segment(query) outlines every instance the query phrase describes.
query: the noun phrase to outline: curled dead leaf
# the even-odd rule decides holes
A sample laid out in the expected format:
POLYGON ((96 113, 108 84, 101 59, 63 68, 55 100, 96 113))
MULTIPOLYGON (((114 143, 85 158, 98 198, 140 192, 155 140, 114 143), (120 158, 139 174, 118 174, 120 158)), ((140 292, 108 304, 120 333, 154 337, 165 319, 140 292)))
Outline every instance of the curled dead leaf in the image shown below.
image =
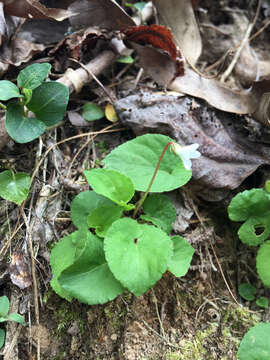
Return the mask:
POLYGON ((44 19, 51 18, 56 20, 61 21, 75 14, 74 12, 62 9, 52 8, 47 8, 38 1, 40 0, 1 0, 2 3, 4 3, 4 10, 6 14, 19 17, 26 18, 44 19))

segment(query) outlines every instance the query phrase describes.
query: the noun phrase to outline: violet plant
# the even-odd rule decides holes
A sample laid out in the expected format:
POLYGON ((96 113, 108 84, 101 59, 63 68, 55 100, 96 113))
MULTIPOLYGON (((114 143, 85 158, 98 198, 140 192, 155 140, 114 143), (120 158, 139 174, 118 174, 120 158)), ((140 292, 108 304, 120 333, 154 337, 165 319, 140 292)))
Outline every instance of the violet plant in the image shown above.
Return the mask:
POLYGON ((71 219, 78 230, 63 238, 52 249, 50 261, 53 275, 51 285, 56 293, 68 300, 75 298, 84 303, 90 304, 101 304, 113 299, 127 289, 138 297, 155 284, 167 270, 179 277, 184 276, 188 270, 194 251, 190 244, 182 237, 177 235, 171 235, 172 225, 176 218, 176 212, 170 198, 162 193, 176 189, 187 183, 191 179, 190 158, 197 158, 200 154, 196 150, 197 146, 182 148, 179 155, 179 147, 167 136, 156 134, 147 134, 126 142, 115 149, 103 159, 104 168, 86 170, 84 174, 92 190, 79 193, 73 200, 71 206, 71 219), (143 192, 141 199, 134 203, 135 191, 143 192), (165 151, 171 145, 172 151, 165 151))

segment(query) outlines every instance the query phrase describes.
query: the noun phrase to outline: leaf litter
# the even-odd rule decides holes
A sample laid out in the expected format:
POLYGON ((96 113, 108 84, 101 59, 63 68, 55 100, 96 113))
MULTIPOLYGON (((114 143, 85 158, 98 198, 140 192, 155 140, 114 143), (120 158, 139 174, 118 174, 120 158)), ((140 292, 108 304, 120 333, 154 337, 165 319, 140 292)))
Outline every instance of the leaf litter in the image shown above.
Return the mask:
MULTIPOLYGON (((253 41, 246 44, 231 76, 225 85, 217 78, 211 79, 206 69, 230 49, 233 53, 246 34, 239 13, 248 25, 250 21, 242 2, 225 2, 213 5, 209 0, 194 1, 185 8, 174 1, 154 1, 160 23, 170 27, 182 54, 186 59, 184 76, 174 78, 175 64, 166 51, 162 52, 147 42, 133 45, 138 52, 142 66, 151 76, 136 77, 136 65, 114 65, 114 72, 126 71, 116 79, 107 71, 118 56, 121 40, 118 31, 125 27, 134 26, 133 9, 124 7, 124 2, 87 0, 63 1, 63 8, 59 9, 56 1, 20 1, 2 5, 0 64, 2 78, 13 79, 15 68, 31 61, 48 59, 53 65, 52 77, 60 77, 59 81, 66 83, 73 94, 69 109, 74 111, 87 101, 103 102, 108 96, 103 90, 100 98, 96 97, 98 85, 89 82, 93 74, 99 74, 106 86, 110 86, 118 99, 114 105, 121 123, 132 130, 136 135, 147 132, 156 132, 171 136, 182 144, 199 143, 202 157, 194 161, 193 185, 187 186, 188 197, 185 201, 177 196, 178 207, 186 209, 185 226, 175 226, 176 231, 192 239, 196 253, 192 269, 185 278, 173 280, 167 273, 154 290, 136 299, 127 294, 104 306, 91 307, 65 302, 44 289, 48 288, 49 274, 47 246, 62 234, 71 232, 68 214, 70 201, 74 196, 75 187, 69 186, 66 179, 80 187, 81 174, 86 162, 91 166, 106 152, 101 142, 113 147, 131 136, 131 132, 100 135, 97 141, 85 142, 85 148, 77 139, 57 146, 39 170, 28 215, 34 232, 40 293, 46 298, 44 307, 40 311, 40 325, 50 339, 49 345, 41 345, 41 358, 60 356, 69 359, 83 359, 85 352, 88 358, 119 359, 192 359, 197 358, 222 359, 234 359, 239 340, 249 327, 259 320, 260 314, 253 315, 246 309, 232 303, 209 248, 209 241, 214 241, 218 257, 234 291, 236 271, 235 264, 241 277, 252 276, 243 263, 254 263, 252 252, 242 248, 239 258, 231 242, 232 234, 224 222, 224 198, 231 195, 231 191, 249 182, 253 173, 257 186, 261 175, 269 164, 269 71, 267 59, 270 50, 266 40, 270 33, 267 27, 253 41), (212 230, 210 235, 205 233, 195 215, 197 205, 212 230), (153 80, 162 87, 176 91, 180 95, 156 94, 159 90, 153 80), (11 16, 30 17, 34 19, 27 20, 16 33, 20 20, 11 16), (67 179, 67 166, 78 153, 72 167, 71 178, 67 179), (42 183, 48 181, 50 188, 43 200, 42 183), (78 28, 78 33, 67 34, 69 25, 78 28), (69 335, 77 323, 80 329, 74 336, 69 335), (183 22, 176 21, 180 14, 188 28, 183 28, 183 22), (218 309, 218 321, 210 315, 218 309), (47 36, 51 26, 55 35, 47 36), (212 233, 219 233, 223 236, 212 238, 212 233), (188 201, 192 192, 195 203, 188 201), (201 68, 200 73, 193 70, 194 66, 201 68), (60 335, 60 341, 50 334, 60 335), (79 62, 70 61, 70 56, 79 62), (219 328, 224 330, 222 337, 219 328)), ((40 159, 37 144, 17 146, 8 139, 1 144, 1 157, 16 165, 16 170, 32 172, 34 161, 40 159)), ((54 146, 59 136, 64 139, 75 134, 81 135, 81 128, 66 125, 40 141, 39 148, 44 155, 46 147, 54 146)), ((24 359, 30 344, 28 336, 21 341, 21 337, 13 349, 9 342, 3 352, 13 351, 13 359, 24 359)), ((20 229, 11 250, 14 255, 19 246, 26 249, 25 230, 20 229)), ((267 23, 268 6, 264 4, 254 32, 267 23)), ((21 303, 33 304, 32 290, 24 289, 21 303)), ((12 208, 4 206, 1 217, 5 225, 12 208)), ((88 125, 97 130, 103 129, 105 119, 88 125)), ((10 291, 20 301, 14 287, 5 281, 5 291, 10 291)), ((0 234, 12 235, 3 224, 0 234)), ((39 335, 35 335, 34 348, 38 347, 39 335)), ((10 223, 14 229, 16 224, 13 216, 10 223)), ((31 257, 26 250, 25 262, 31 257)), ((254 17, 255 9, 251 6, 250 11, 254 17)), ((1 249, 6 245, 2 240, 1 249)))

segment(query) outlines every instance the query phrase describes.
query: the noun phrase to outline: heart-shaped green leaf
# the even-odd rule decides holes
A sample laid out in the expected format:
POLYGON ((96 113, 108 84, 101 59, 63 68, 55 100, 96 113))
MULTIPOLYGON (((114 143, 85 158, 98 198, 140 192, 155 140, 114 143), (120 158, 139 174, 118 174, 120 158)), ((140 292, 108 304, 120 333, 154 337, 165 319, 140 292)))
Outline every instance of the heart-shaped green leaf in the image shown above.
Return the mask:
POLYGON ((246 221, 239 229, 238 233, 239 237, 243 243, 246 243, 251 246, 256 246, 262 244, 268 237, 270 233, 270 194, 263 189, 254 189, 250 190, 247 190, 236 195, 232 200, 228 208, 228 213, 231 220, 236 221, 246 221))
POLYGON ((121 172, 105 169, 94 169, 84 171, 87 180, 95 192, 108 198, 117 204, 121 206, 125 206, 129 200, 133 197, 134 193, 134 186, 130 178, 120 173, 121 172))
POLYGON ((51 126, 55 125, 60 122, 63 118, 66 110, 69 98, 69 91, 67 87, 63 84, 58 82, 45 82, 33 90, 32 97, 31 101, 27 105, 28 109, 32 111, 40 121, 44 122, 47 126, 51 126))
POLYGON ((85 191, 78 194, 72 201, 70 211, 70 216, 73 223, 77 228, 88 230, 88 215, 95 209, 101 206, 106 206, 115 205, 112 201, 100 195, 93 191, 85 191))
POLYGON ((173 273, 176 277, 180 277, 185 276, 189 268, 194 253, 194 249, 183 237, 176 235, 172 237, 173 245, 173 255, 169 262, 168 267, 169 271, 173 273))
POLYGON ((124 210, 124 208, 117 205, 113 203, 113 204, 105 206, 102 206, 98 207, 91 212, 88 216, 88 226, 91 228, 95 228, 96 232, 96 234, 100 237, 105 237, 106 233, 108 229, 114 221, 115 221, 121 217, 124 210))
MULTIPOLYGON (((166 136, 158 134, 145 134, 147 135, 140 136, 132 140, 128 141, 114 149, 110 154, 106 156, 103 162, 106 166, 106 168, 119 171, 129 177, 132 181, 136 190, 141 191, 146 191, 165 146, 173 140, 166 136)), ((154 182, 151 188, 151 192, 159 192, 170 191, 180 187, 187 183, 190 179, 192 174, 192 170, 186 170, 178 156, 167 150, 161 162, 160 167, 154 182)))
POLYGON ((113 299, 124 291, 124 289, 120 283, 116 280, 111 272, 105 259, 102 240, 90 233, 89 234, 84 249, 81 254, 74 263, 74 264, 64 270, 59 278, 60 285, 70 294, 81 302, 89 304, 102 304, 113 299))
POLYGON ((170 239, 165 232, 153 226, 138 223, 134 220, 129 218, 123 218, 114 222, 108 230, 104 242, 105 255, 109 266, 115 277, 121 282, 123 286, 127 288, 138 297, 151 287, 161 278, 162 274, 166 271, 169 260, 172 255, 172 244, 170 239))
POLYGON ((20 88, 24 88, 28 89, 33 90, 42 84, 42 83, 46 78, 52 66, 48 63, 36 63, 26 67, 25 69, 21 70, 19 74, 17 79, 17 83, 20 88))
POLYGON ((160 228, 168 234, 170 233, 172 228, 172 224, 176 219, 176 212, 174 207, 169 197, 162 194, 152 194, 143 202, 143 209, 146 214, 139 217, 142 219, 151 222, 160 228))
POLYGON ((9 102, 7 106, 6 116, 5 123, 5 127, 8 133, 13 140, 19 143, 26 143, 31 141, 37 138, 45 132, 46 126, 43 122, 35 118, 27 118, 24 116, 23 109, 19 104, 13 102, 9 102))
POLYGON ((267 241, 261 245, 258 251, 258 253, 256 259, 256 265, 258 274, 264 285, 270 288, 270 268, 269 264, 270 254, 270 241, 267 241))
POLYGON ((12 98, 15 98, 22 97, 19 90, 17 86, 11 82, 7 80, 0 80, 0 100, 2 101, 6 101, 12 98))
POLYGON ((26 199, 29 193, 30 187, 30 176, 27 174, 22 172, 15 174, 9 170, 0 173, 0 196, 7 200, 14 202, 19 205, 26 199))
POLYGON ((63 289, 58 280, 59 277, 62 271, 71 265, 75 261, 76 255, 78 252, 78 243, 79 243, 86 238, 86 231, 77 231, 62 238, 54 247, 51 252, 50 259, 50 263, 52 270, 53 277, 50 283, 54 291, 60 296, 70 301, 72 300, 72 296, 65 290, 63 289))
POLYGON ((270 360, 270 323, 259 323, 250 329, 245 335, 241 342, 237 355, 239 360, 270 360))

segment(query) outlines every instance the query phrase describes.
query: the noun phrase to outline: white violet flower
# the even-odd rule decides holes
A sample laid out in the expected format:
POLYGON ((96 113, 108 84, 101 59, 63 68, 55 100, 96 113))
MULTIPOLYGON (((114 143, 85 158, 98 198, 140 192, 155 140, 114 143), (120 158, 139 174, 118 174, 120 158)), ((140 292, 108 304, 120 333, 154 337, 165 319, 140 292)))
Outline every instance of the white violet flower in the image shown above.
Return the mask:
POLYGON ((182 146, 176 143, 173 143, 171 146, 172 151, 181 158, 182 162, 183 162, 184 166, 187 170, 191 170, 192 164, 190 159, 195 159, 200 157, 201 155, 199 151, 197 151, 199 144, 197 144, 197 143, 186 146, 182 146))

